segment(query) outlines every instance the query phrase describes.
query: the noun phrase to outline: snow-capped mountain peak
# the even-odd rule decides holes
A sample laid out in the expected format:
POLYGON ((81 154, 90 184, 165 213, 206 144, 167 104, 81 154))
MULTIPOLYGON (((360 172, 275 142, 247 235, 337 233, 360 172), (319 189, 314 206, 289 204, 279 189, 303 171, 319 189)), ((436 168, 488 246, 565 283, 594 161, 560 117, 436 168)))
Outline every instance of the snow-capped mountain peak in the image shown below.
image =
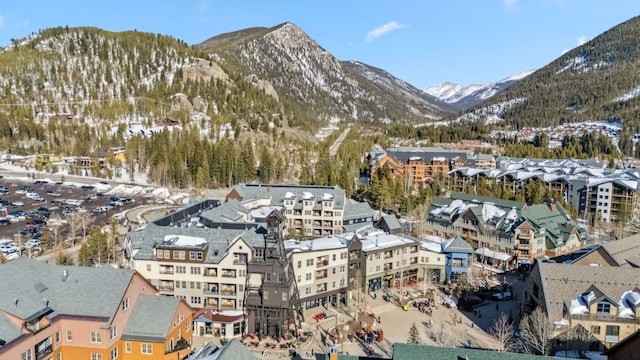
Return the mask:
POLYGON ((534 71, 528 71, 509 77, 499 81, 487 84, 476 84, 465 86, 449 82, 444 82, 435 86, 424 89, 425 92, 443 101, 451 104, 461 109, 469 108, 491 97, 532 73, 534 71))

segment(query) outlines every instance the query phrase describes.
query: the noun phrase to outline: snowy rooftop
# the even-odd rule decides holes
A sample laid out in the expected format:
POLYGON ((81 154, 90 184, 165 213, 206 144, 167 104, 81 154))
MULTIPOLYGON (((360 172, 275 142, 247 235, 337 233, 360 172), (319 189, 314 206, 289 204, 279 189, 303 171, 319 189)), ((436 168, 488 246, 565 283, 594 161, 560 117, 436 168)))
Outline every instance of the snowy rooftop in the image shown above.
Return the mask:
POLYGON ((333 249, 346 248, 347 244, 346 239, 341 237, 335 236, 325 237, 302 241, 298 240, 284 240, 284 246, 287 252, 299 252, 310 251, 329 250, 333 249))
POLYGON ((323 198, 321 199, 325 201, 332 200, 334 199, 334 196, 331 194, 327 193, 323 193, 323 198))
POLYGON ((362 251, 366 252, 373 251, 381 249, 393 247, 405 244, 416 243, 417 245, 417 241, 412 239, 397 235, 387 234, 383 232, 377 233, 370 233, 362 238, 362 251))
POLYGON ((250 215, 252 219, 262 219, 264 218, 274 211, 274 210, 281 209, 281 207, 279 206, 264 206, 252 210, 250 211, 250 215))
POLYGON ((291 192, 286 192, 284 196, 285 199, 295 199, 295 194, 291 192))
POLYGON ((306 200, 310 200, 314 198, 314 195, 310 192, 305 192, 307 191, 303 192, 303 199, 306 200))
POLYGON ((163 241, 163 243, 159 246, 178 247, 203 247, 207 245, 208 241, 204 238, 200 237, 196 237, 181 235, 165 235, 163 241))

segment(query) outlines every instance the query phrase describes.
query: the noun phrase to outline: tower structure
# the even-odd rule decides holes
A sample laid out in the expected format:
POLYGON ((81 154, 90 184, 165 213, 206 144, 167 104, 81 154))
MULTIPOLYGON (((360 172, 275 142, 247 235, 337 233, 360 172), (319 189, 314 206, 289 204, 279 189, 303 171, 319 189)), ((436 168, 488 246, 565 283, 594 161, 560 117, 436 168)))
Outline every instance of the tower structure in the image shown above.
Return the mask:
POLYGON ((284 209, 274 209, 266 218, 267 232, 264 243, 264 247, 255 249, 255 254, 247 265, 247 277, 245 289, 245 308, 247 315, 247 332, 256 334, 260 337, 269 336, 277 338, 290 334, 296 336, 303 316, 293 266, 285 251, 283 237, 285 222, 284 209))

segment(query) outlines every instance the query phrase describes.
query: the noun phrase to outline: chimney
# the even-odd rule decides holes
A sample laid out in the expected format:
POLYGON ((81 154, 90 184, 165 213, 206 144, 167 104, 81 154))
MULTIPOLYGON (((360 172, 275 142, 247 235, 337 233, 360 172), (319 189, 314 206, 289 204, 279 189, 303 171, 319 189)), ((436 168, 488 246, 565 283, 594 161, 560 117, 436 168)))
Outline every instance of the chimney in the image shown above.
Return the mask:
POLYGON ((557 211, 557 207, 554 198, 550 198, 548 201, 548 206, 551 212, 555 212, 557 211))

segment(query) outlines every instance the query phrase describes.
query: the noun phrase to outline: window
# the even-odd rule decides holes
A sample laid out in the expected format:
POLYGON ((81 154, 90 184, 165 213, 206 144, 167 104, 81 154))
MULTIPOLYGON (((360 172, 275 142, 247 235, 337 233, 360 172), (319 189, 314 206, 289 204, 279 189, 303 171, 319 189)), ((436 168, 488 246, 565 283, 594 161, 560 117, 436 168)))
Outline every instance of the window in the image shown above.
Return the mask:
POLYGON ((297 275, 297 282, 301 282, 301 275, 297 275))
POLYGON ((111 351, 111 360, 114 360, 118 358, 118 347, 114 347, 111 351))
POLYGON ((311 288, 309 287, 307 287, 305 291, 306 296, 307 295, 311 294, 311 288))
POLYGON ((72 331, 70 330, 66 330, 66 340, 67 342, 71 342, 72 340, 72 331))
POLYGON ((144 354, 152 354, 152 344, 150 343, 142 343, 141 346, 141 353, 144 354))
POLYGON ((117 327, 115 326, 110 329, 110 339, 112 340, 116 338, 118 334, 117 327))
POLYGON ((179 274, 186 274, 186 266, 176 266, 175 269, 176 269, 176 273, 179 274))
POLYGON ((22 353, 21 359, 24 360, 32 360, 32 353, 31 349, 28 350, 22 353))
POLYGON ((597 304, 597 310, 595 310, 599 313, 610 313, 610 310, 611 304, 607 302, 601 302, 597 304))
POLYGON ((62 352, 58 352, 56 356, 56 360, 62 360, 62 352))
POLYGON ((127 298, 125 298, 122 303, 122 310, 124 311, 128 309, 129 305, 129 299, 127 298))
POLYGON ((191 323, 192 322, 189 321, 185 322, 185 327, 187 332, 190 331, 191 327, 191 323))
POLYGON ((93 343, 101 343, 101 336, 100 332, 98 332, 92 331, 90 334, 90 342, 93 343))
POLYGON ((308 266, 313 266, 313 259, 307 259, 306 264, 308 266))
POLYGON ((181 251, 175 250, 173 252, 173 258, 179 260, 185 260, 185 251, 181 251))
POLYGON ((594 326, 596 325, 592 326, 591 327, 591 333, 594 335, 599 335, 601 331, 601 327, 599 326, 594 326))
POLYGON ((146 267, 146 269, 149 273, 151 270, 151 264, 147 264, 146 267))
POLYGON ((336 261, 336 254, 333 254, 332 259, 334 261, 336 261))
POLYGON ((374 271, 379 272, 380 270, 380 265, 376 265, 376 270, 374 271))
POLYGON ((191 303, 194 304, 201 304, 201 298, 198 296, 192 296, 191 299, 191 303))
POLYGON ((61 339, 60 336, 60 332, 58 331, 56 331, 54 339, 55 339, 55 343, 60 343, 61 339))
POLYGON ((132 343, 130 342, 125 342, 125 352, 130 353, 132 352, 132 343))
POLYGON ((311 280, 312 276, 312 273, 307 273, 306 276, 306 280, 311 280))
POLYGON ((233 324, 233 332, 234 336, 237 336, 242 334, 242 322, 238 322, 233 324))
POLYGON ((246 270, 244 269, 239 269, 238 274, 239 272, 239 277, 245 277, 246 275, 246 270))
POLYGON ((192 275, 197 275, 201 274, 201 271, 200 267, 191 267, 190 270, 192 275))
POLYGON ((302 267, 302 262, 300 259, 297 263, 297 267, 300 268, 302 267))
POLYGON ((91 360, 101 360, 103 359, 102 354, 98 353, 91 353, 91 360))

